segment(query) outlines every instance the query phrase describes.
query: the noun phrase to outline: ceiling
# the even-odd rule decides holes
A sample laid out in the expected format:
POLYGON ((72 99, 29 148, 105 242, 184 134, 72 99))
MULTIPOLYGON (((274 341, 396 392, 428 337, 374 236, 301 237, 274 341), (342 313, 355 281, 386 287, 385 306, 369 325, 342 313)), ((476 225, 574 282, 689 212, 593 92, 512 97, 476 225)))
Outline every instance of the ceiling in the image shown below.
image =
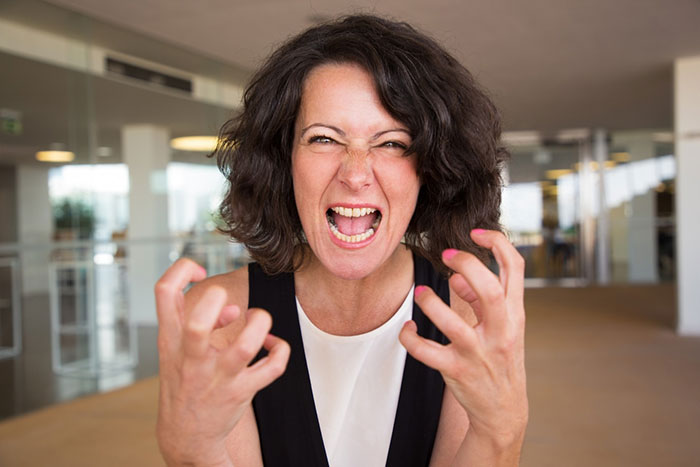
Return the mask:
MULTIPOLYGON (((276 45, 295 33, 317 22, 340 14, 361 11, 388 15, 406 20, 437 38, 462 61, 491 93, 505 117, 505 130, 536 130, 549 135, 566 128, 655 129, 672 128, 672 66, 676 57, 700 55, 700 0, 587 0, 533 0, 526 2, 495 0, 455 1, 384 0, 345 2, 337 0, 176 0, 0 0, 0 16, 116 51, 193 73, 243 83, 276 45)), ((96 159, 86 148, 111 147, 113 156, 99 159, 103 162, 119 161, 120 130, 125 124, 146 122, 167 127, 172 135, 213 134, 230 114, 231 103, 220 108, 110 78, 88 75, 6 54, 0 52, 0 108, 20 109, 25 132, 18 136, 0 135, 0 163, 31 163, 35 151, 57 141, 68 146, 85 161, 96 159)), ((189 158, 184 154, 175 154, 175 160, 189 158)))
POLYGON ((283 0, 48 0, 53 4, 80 12, 103 21, 232 65, 247 72, 255 69, 272 49, 290 36, 318 21, 341 14, 359 11, 386 14, 409 22, 437 38, 462 61, 490 91, 504 114, 506 129, 552 131, 563 128, 602 127, 611 129, 668 128, 672 126, 672 66, 675 58, 700 54, 700 0, 532 0, 528 1, 500 0, 283 0))
MULTIPOLYGON (((50 149, 69 149, 76 154, 75 163, 110 163, 121 162, 121 129, 128 124, 150 124, 167 128, 172 137, 188 135, 216 135, 222 122, 231 116, 231 109, 206 104, 172 93, 165 93, 124 80, 96 76, 11 55, 0 52, 0 108, 20 109, 23 132, 16 135, 0 134, 0 163, 8 165, 39 164, 34 157, 36 151, 50 149), (98 157, 89 148, 108 148, 109 156, 98 157), (50 147, 59 144, 58 148, 50 147)), ((174 151, 173 160, 203 163, 214 163, 202 154, 174 151)))

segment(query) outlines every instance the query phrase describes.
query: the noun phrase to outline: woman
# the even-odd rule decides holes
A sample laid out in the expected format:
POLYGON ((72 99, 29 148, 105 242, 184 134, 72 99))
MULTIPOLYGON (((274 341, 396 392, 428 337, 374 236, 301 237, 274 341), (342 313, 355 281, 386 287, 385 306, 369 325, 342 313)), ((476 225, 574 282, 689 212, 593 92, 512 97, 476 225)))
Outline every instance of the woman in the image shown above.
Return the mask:
POLYGON ((500 126, 495 109, 464 68, 432 40, 407 25, 369 16, 353 16, 306 31, 276 50, 246 90, 243 113, 225 125, 216 156, 231 185, 221 210, 232 236, 246 245, 256 263, 230 273, 205 279, 206 271, 189 260, 180 260, 169 269, 155 287, 158 311, 161 388, 158 433, 161 450, 169 465, 470 465, 517 465, 528 415, 523 356, 523 261, 499 230, 500 168, 507 153, 499 146, 500 126), (497 277, 478 258, 491 251, 501 270, 497 277), (185 296, 181 291, 191 282, 199 282, 185 296))

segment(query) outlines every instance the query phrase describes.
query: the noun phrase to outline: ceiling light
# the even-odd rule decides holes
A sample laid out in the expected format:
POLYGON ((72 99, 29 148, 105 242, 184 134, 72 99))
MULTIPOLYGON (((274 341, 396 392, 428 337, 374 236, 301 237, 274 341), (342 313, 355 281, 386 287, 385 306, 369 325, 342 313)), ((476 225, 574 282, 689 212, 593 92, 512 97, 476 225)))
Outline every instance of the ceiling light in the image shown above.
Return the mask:
POLYGON ((590 137, 590 129, 581 128, 577 129, 569 129, 558 131, 555 138, 559 142, 564 143, 579 142, 586 139, 590 137))
POLYGON ((216 136, 188 136, 184 137, 180 137, 171 139, 170 144, 171 148, 178 150, 185 151, 208 152, 212 152, 216 147, 218 139, 216 136))
POLYGON ((612 160, 619 163, 626 162, 630 161, 631 158, 629 153, 625 152, 616 152, 611 155, 612 160))
MULTIPOLYGON (((605 160, 603 163, 603 167, 606 169, 614 168, 617 164, 617 162, 610 160, 605 160)), ((596 161, 590 161, 588 167, 593 171, 598 171, 599 167, 599 163, 596 161)), ((581 171, 581 163, 574 163, 574 171, 581 171)))
POLYGON ((559 178, 565 175, 570 174, 573 172, 571 169, 555 169, 551 170, 548 170, 545 172, 546 178, 554 180, 559 178))
POLYGON ((535 146, 540 145, 542 139, 540 133, 536 131, 511 131, 507 132, 502 132, 501 139, 504 144, 508 146, 535 146))
POLYGON ((49 150, 51 151, 40 151, 36 153, 36 159, 43 162, 70 162, 75 159, 75 155, 73 152, 67 151, 49 150))

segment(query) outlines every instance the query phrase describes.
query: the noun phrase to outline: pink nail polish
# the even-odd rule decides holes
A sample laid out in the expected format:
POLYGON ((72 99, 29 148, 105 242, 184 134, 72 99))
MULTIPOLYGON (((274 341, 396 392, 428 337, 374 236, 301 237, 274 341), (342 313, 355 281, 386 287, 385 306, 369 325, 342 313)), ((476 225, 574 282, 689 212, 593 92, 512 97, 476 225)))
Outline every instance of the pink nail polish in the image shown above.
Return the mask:
POLYGON ((447 249, 443 251, 443 259, 448 260, 452 259, 458 252, 458 250, 454 249, 447 249))
POLYGON ((415 297, 419 297, 427 288, 426 286, 420 285, 415 287, 414 294, 415 297))
POLYGON ((478 235, 485 233, 486 231, 485 229, 477 228, 472 230, 471 233, 478 235))

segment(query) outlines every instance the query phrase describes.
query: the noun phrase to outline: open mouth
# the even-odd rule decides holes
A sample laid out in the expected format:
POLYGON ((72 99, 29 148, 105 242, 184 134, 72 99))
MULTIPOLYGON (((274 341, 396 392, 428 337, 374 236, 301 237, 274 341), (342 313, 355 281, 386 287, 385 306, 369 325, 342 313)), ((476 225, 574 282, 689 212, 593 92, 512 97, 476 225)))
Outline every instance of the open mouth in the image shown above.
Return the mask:
POLYGON ((374 235, 381 221, 382 216, 380 211, 374 208, 352 208, 338 206, 327 209, 326 214, 330 229, 333 235, 340 240, 349 243, 357 243, 368 239, 374 235))

